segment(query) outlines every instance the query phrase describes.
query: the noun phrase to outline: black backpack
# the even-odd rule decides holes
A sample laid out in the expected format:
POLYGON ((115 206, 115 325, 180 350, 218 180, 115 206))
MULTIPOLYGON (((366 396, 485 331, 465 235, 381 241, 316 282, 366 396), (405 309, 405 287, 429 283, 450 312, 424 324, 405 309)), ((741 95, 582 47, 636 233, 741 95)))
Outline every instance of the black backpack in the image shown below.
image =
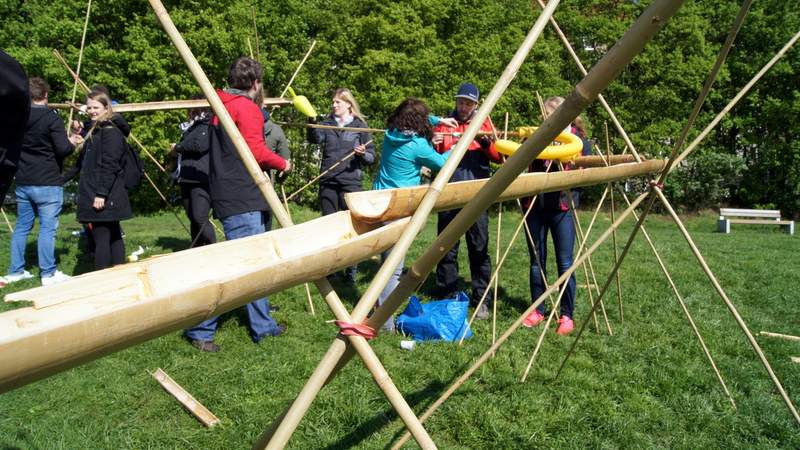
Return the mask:
POLYGON ((122 172, 125 188, 130 191, 136 189, 141 183, 144 173, 144 165, 138 151, 134 150, 128 143, 126 139, 125 144, 126 148, 123 155, 121 163, 122 168, 122 172))

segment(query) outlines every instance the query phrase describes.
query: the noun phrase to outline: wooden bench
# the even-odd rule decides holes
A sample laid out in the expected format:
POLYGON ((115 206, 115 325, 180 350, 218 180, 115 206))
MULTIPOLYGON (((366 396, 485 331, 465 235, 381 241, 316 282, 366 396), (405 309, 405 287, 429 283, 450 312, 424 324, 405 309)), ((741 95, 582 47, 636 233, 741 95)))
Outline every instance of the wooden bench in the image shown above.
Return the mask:
POLYGON ((790 235, 794 235, 794 221, 781 219, 781 214, 779 210, 756 210, 748 209, 720 208, 720 214, 718 222, 718 231, 726 234, 730 233, 730 223, 749 224, 761 224, 786 226, 790 235))

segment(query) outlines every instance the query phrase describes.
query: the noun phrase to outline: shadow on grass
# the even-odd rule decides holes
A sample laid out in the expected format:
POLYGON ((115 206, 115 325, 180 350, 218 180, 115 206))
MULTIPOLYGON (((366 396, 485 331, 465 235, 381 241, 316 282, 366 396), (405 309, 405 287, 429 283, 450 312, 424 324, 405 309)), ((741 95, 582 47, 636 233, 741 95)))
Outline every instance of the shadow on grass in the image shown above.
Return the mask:
POLYGON ((179 238, 162 236, 157 238, 156 245, 166 250, 173 252, 181 251, 190 248, 191 242, 188 240, 179 238))

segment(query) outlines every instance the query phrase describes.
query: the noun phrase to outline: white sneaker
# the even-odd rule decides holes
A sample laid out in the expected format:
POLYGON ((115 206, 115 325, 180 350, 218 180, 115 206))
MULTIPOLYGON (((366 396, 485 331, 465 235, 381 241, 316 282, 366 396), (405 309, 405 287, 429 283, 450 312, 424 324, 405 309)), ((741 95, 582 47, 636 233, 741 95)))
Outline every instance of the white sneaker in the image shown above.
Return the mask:
POLYGON ((60 271, 56 270, 52 276, 47 277, 43 277, 41 280, 42 286, 47 286, 63 282, 70 279, 71 277, 67 275, 60 271))
POLYGON ((25 270, 23 270, 23 272, 15 274, 9 274, 5 276, 5 279, 6 283, 13 283, 19 281, 28 279, 33 278, 32 274, 25 270))

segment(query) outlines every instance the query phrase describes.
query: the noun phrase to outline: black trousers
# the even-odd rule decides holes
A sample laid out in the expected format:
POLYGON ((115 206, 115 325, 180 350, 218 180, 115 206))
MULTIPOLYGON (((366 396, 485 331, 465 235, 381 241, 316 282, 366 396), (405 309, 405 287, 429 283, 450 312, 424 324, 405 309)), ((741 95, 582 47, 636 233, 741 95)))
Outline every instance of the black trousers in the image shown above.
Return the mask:
POLYGON ((94 258, 95 270, 107 268, 113 265, 121 264, 125 262, 125 249, 119 220, 115 222, 93 222, 90 224, 95 245, 94 258))
MULTIPOLYGON (((320 206, 323 215, 328 215, 340 211, 347 210, 347 206, 343 195, 350 192, 359 192, 363 190, 361 186, 353 185, 326 184, 320 184, 319 191, 320 206)), ((355 282, 357 271, 357 265, 353 265, 345 269, 344 275, 347 280, 355 282)))
MULTIPOLYGON (((491 261, 488 251, 488 213, 484 212, 468 230, 465 236, 468 250, 471 278, 471 304, 477 305, 487 288, 491 275, 491 261)), ((441 295, 445 295, 457 292, 459 272, 458 261, 459 241, 448 252, 438 264, 436 271, 436 283, 441 295)), ((457 214, 461 210, 450 210, 438 213, 437 229, 440 234, 457 214)), ((493 298, 487 297, 484 301, 487 306, 491 306, 493 298)))
POLYGON ((216 237, 213 225, 210 222, 209 215, 211 208, 211 200, 208 185, 206 184, 181 183, 180 186, 183 206, 189 220, 193 247, 197 247, 215 243, 216 237))

